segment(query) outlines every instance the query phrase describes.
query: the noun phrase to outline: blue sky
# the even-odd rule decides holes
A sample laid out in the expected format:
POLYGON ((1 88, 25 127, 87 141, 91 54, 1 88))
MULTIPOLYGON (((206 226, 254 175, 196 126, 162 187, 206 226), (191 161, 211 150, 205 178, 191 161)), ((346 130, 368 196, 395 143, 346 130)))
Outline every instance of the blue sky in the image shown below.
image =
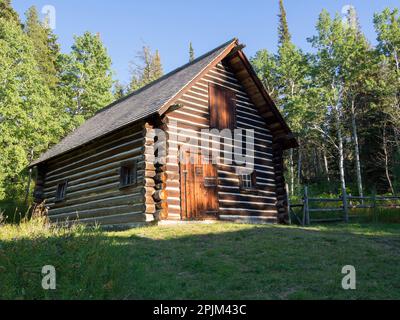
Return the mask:
MULTIPOLYGON (((112 58, 115 77, 125 83, 129 82, 129 62, 133 60, 144 43, 160 51, 165 71, 168 72, 188 61, 188 42, 192 41, 197 55, 203 54, 233 37, 238 37, 241 42, 247 45, 245 52, 251 57, 258 49, 266 48, 275 52, 277 42, 278 0, 205 0, 201 1, 185 0, 74 0, 12 0, 13 6, 22 15, 33 4, 40 10, 46 5, 52 5, 56 10, 56 27, 55 32, 59 37, 63 52, 68 52, 73 42, 73 35, 79 35, 86 31, 99 32, 112 58)), ((376 38, 372 22, 374 12, 381 11, 386 7, 400 7, 400 0, 285 0, 290 29, 295 43, 305 50, 311 49, 306 39, 315 33, 314 28, 319 14, 324 7, 333 14, 341 13, 343 6, 354 5, 358 12, 363 30, 373 44, 376 38)))

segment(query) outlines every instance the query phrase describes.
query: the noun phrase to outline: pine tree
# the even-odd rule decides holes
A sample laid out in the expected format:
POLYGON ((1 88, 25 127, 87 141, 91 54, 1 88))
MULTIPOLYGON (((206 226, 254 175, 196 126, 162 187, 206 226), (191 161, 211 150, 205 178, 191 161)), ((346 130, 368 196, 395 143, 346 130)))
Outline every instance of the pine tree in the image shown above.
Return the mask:
POLYGON ((81 36, 75 36, 75 41, 70 54, 62 56, 62 69, 61 86, 66 99, 65 109, 73 117, 72 127, 75 127, 94 115, 97 111, 105 107, 113 101, 112 86, 113 84, 111 66, 111 59, 99 36, 86 32, 81 36))
POLYGON ((279 0, 279 6, 280 10, 279 19, 280 20, 279 27, 279 43, 282 44, 287 43, 291 41, 291 33, 290 35, 287 19, 286 11, 283 2, 283 0, 279 0))
POLYGON ((117 80, 114 84, 113 93, 115 101, 121 99, 126 96, 126 86, 125 86, 118 81, 117 80))
POLYGON ((6 20, 11 20, 19 24, 20 24, 20 19, 18 13, 12 8, 11 4, 11 0, 0 0, 0 18, 4 18, 6 20))
POLYGON ((163 71, 162 63, 161 62, 161 58, 158 50, 157 49, 151 63, 151 81, 154 81, 158 79, 163 76, 164 72, 163 71))
POLYGON ((59 123, 60 116, 51 105, 52 95, 41 75, 34 54, 34 45, 22 30, 21 25, 14 20, 8 20, 0 17, 0 74, 0 82, 2 86, 0 97, 0 148, 1 152, 0 163, 0 199, 9 196, 16 200, 22 194, 25 180, 26 166, 35 158, 52 144, 56 142, 62 133, 59 123))
POLYGON ((129 86, 129 91, 131 92, 135 91, 156 80, 163 76, 163 69, 160 55, 158 50, 156 50, 155 54, 152 54, 150 47, 144 46, 141 52, 138 53, 137 58, 139 61, 139 63, 133 61, 133 67, 131 71, 131 80, 129 86))
MULTIPOLYGON (((308 70, 308 62, 305 55, 292 43, 287 20, 286 11, 282 0, 279 3, 280 10, 278 34, 279 32, 279 43, 277 58, 277 68, 276 72, 277 76, 278 92, 278 104, 281 108, 283 113, 292 129, 298 136, 301 146, 298 150, 297 169, 297 184, 301 184, 302 172, 302 146, 301 142, 305 137, 308 128, 305 124, 308 104, 307 101, 306 88, 307 84, 306 81, 308 70)), ((294 160, 293 149, 289 153, 290 179, 291 192, 293 193, 295 184, 294 177, 294 160)))
POLYGON ((39 21, 38 13, 36 7, 31 7, 26 14, 27 19, 24 27, 25 31, 32 41, 34 45, 34 55, 39 66, 41 73, 49 87, 54 90, 59 80, 58 67, 58 61, 60 53, 60 49, 57 42, 57 38, 52 31, 39 21))
POLYGON ((192 43, 193 42, 190 42, 189 51, 189 62, 193 62, 195 59, 195 54, 194 49, 192 43))

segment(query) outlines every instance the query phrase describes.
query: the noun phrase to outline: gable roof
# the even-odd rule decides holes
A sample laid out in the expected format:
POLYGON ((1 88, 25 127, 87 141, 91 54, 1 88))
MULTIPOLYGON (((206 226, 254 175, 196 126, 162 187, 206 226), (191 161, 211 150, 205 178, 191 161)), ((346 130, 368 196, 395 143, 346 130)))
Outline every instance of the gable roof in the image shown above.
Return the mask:
MULTIPOLYGON (((94 140, 105 136, 128 125, 156 114, 163 114, 170 105, 179 98, 182 93, 208 69, 221 61, 236 48, 240 50, 240 46, 236 38, 229 41, 189 63, 169 73, 157 80, 121 99, 116 101, 110 105, 103 109, 66 137, 62 141, 40 156, 41 157, 29 166, 32 167, 82 146, 94 140)), ((272 101, 273 108, 279 113, 275 105, 272 101)), ((288 128, 281 117, 284 126, 288 128)))

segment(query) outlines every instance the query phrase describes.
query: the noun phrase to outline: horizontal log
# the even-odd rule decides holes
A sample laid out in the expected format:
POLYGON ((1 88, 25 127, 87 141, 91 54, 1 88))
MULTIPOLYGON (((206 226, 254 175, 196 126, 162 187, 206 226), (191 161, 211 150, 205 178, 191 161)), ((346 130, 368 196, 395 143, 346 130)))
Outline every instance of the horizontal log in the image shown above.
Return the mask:
MULTIPOLYGON (((85 197, 102 193, 106 193, 112 191, 114 191, 120 188, 120 182, 114 182, 116 183, 112 183, 105 185, 101 186, 92 188, 83 189, 79 191, 73 192, 69 192, 67 187, 67 191, 66 200, 73 200, 81 197, 85 197)), ((132 186, 128 188, 123 188, 126 190, 124 191, 129 191, 133 192, 136 188, 143 186, 144 182, 144 180, 142 176, 138 176, 137 179, 137 184, 136 186, 132 186)), ((56 193, 51 193, 51 197, 50 198, 48 194, 46 194, 46 198, 50 201, 50 200, 54 200, 55 194, 56 193)))
POLYGON ((143 203, 144 200, 142 195, 140 194, 138 195, 126 195, 101 199, 87 202, 80 204, 68 206, 63 207, 55 209, 50 209, 49 214, 51 215, 55 215, 63 213, 84 211, 88 210, 95 209, 110 207, 125 205, 131 205, 137 203, 143 203))
POLYGON ((61 168, 64 165, 72 162, 73 161, 78 161, 89 155, 95 154, 109 148, 116 143, 122 144, 126 142, 134 140, 141 136, 142 136, 141 128, 141 123, 138 123, 115 133, 101 138, 75 150, 55 158, 47 162, 47 171, 50 172, 53 170, 61 168))
POLYGON ((168 219, 168 210, 162 209, 161 210, 157 210, 155 214, 155 218, 158 220, 164 220, 168 219))
POLYGON ((144 188, 144 192, 145 196, 152 196, 156 191, 154 187, 145 186, 144 188))
POLYGON ((156 205, 152 204, 146 204, 145 207, 145 213, 148 214, 154 214, 156 211, 156 205))
POLYGON ((144 215, 146 216, 146 222, 152 222, 156 221, 154 214, 148 214, 144 215))
POLYGON ((93 219, 78 220, 80 224, 81 223, 88 225, 94 225, 98 224, 103 225, 115 225, 126 224, 131 223, 146 222, 146 217, 144 214, 132 213, 127 213, 129 214, 125 214, 103 217, 97 217, 93 219))
POLYGON ((146 196, 145 199, 145 203, 151 205, 155 205, 155 201, 153 197, 154 196, 146 196))
POLYGON ((156 185, 154 179, 150 178, 146 178, 144 180, 145 182, 145 186, 148 187, 153 187, 153 189, 156 185))
POLYGON ((53 215, 49 214, 49 219, 52 221, 56 221, 60 219, 62 220, 69 219, 69 220, 80 219, 92 218, 99 217, 110 216, 129 213, 134 214, 139 214, 144 215, 144 204, 138 204, 136 205, 125 205, 113 207, 94 209, 64 213, 57 215, 53 215))
POLYGON ((310 212, 337 212, 345 210, 342 208, 318 208, 320 209, 314 208, 316 209, 309 209, 310 212))
POLYGON ((141 188, 119 190, 118 188, 113 188, 105 192, 99 193, 95 193, 78 197, 70 197, 66 199, 67 200, 62 202, 56 203, 49 201, 54 199, 48 199, 48 204, 52 209, 65 208, 69 206, 88 203, 88 202, 100 200, 107 198, 125 196, 140 197, 144 197, 144 195, 141 188))
POLYGON ((83 170, 75 173, 71 175, 64 175, 56 179, 51 179, 47 180, 47 184, 51 183, 56 184, 66 179, 70 180, 74 180, 86 177, 95 174, 100 173, 104 171, 118 168, 119 169, 121 165, 121 162, 131 161, 135 160, 139 162, 142 160, 143 156, 140 152, 140 150, 135 150, 134 152, 130 152, 124 155, 118 155, 114 160, 114 161, 103 165, 92 168, 88 170, 83 170))
POLYGON ((153 196, 153 197, 155 201, 159 201, 166 200, 168 195, 166 190, 164 189, 160 190, 157 190, 153 196))
POLYGON ((237 215, 249 217, 276 217, 277 213, 278 213, 276 209, 274 212, 266 212, 260 211, 258 212, 254 211, 250 212, 250 211, 245 209, 227 210, 221 208, 219 212, 219 215, 222 216, 222 215, 226 216, 233 215, 237 215))
POLYGON ((90 169, 99 166, 115 161, 117 159, 123 158, 126 155, 132 155, 136 153, 142 153, 144 148, 143 143, 143 139, 138 139, 140 140, 131 141, 126 144, 122 146, 117 146, 111 149, 112 150, 107 150, 102 153, 95 153, 90 157, 80 161, 71 164, 65 168, 55 171, 46 175, 46 180, 53 179, 57 179, 63 176, 72 175, 78 171, 90 169))
POLYGON ((251 195, 243 194, 238 191, 235 195, 231 194, 226 194, 222 192, 219 192, 219 197, 220 201, 225 200, 241 202, 262 202, 262 203, 275 205, 276 201, 275 197, 266 197, 261 195, 257 195, 253 196, 251 195))
POLYGON ((260 203, 250 202, 246 203, 240 202, 226 202, 220 201, 220 207, 231 209, 255 210, 266 211, 270 210, 275 211, 277 210, 277 206, 275 204, 267 203, 264 204, 260 203))
POLYGON ((65 176, 73 175, 78 172, 91 169, 107 164, 124 159, 127 157, 142 154, 144 148, 143 146, 139 146, 135 148, 128 148, 124 152, 116 153, 112 153, 109 157, 105 158, 95 161, 93 161, 85 165, 79 166, 71 170, 64 171, 53 175, 46 176, 46 180, 54 180, 59 179, 65 176))

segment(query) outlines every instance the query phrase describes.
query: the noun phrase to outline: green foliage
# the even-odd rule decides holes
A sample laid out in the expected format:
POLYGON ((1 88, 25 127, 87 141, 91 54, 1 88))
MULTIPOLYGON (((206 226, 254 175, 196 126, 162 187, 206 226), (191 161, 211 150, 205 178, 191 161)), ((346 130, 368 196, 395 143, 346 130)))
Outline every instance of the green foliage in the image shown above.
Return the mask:
POLYGON ((113 101, 112 86, 113 84, 111 66, 111 60, 101 40, 99 35, 94 35, 89 32, 85 32, 82 36, 75 36, 75 41, 71 53, 62 55, 61 60, 61 90, 65 97, 64 107, 66 111, 71 117, 73 127, 80 125, 83 121, 92 117, 95 113, 109 104, 113 101))
POLYGON ((270 96, 277 100, 278 93, 277 86, 278 88, 277 81, 277 64, 276 57, 265 49, 261 49, 263 50, 258 51, 255 56, 251 58, 251 62, 258 76, 261 80, 270 96))
POLYGON ((11 5, 11 0, 0 0, 0 18, 4 18, 4 19, 9 21, 13 21, 17 23, 20 23, 20 20, 18 15, 11 5))
POLYGON ((9 195, 17 198, 22 192, 25 178, 24 174, 26 166, 53 143, 57 141, 61 130, 59 126, 59 115, 52 107, 53 97, 40 72, 34 54, 34 46, 32 42, 24 33, 18 23, 0 18, 0 76, 0 81, 3 89, 0 94, 0 144, 2 152, 0 159, 0 200, 9 195))
POLYGON ((31 7, 26 14, 26 22, 24 28, 26 33, 32 41, 34 48, 34 55, 39 67, 41 73, 44 78, 45 83, 54 91, 59 81, 58 69, 59 69, 58 63, 60 52, 59 46, 57 42, 57 38, 52 31, 41 22, 40 21, 36 7, 31 7))
POLYGON ((118 81, 115 81, 114 85, 113 90, 114 99, 117 100, 121 99, 126 96, 126 92, 127 90, 126 86, 125 86, 118 81))
POLYGON ((160 78, 164 74, 160 55, 157 49, 154 55, 148 46, 144 46, 141 52, 139 52, 137 58, 140 61, 137 63, 133 63, 134 67, 131 71, 131 81, 129 87, 129 92, 135 91, 160 78))
MULTIPOLYGON (((351 8, 347 14, 345 23, 339 14, 332 18, 325 9, 321 12, 316 25, 316 35, 309 39, 314 48, 313 54, 304 54, 292 44, 283 1, 280 1, 279 42, 277 54, 274 55, 265 50, 258 51, 251 61, 258 75, 280 108, 290 127, 295 132, 300 143, 300 150, 292 155, 287 163, 289 171, 287 179, 290 184, 294 183, 293 173, 302 178, 297 181, 313 185, 321 191, 334 189, 331 185, 336 185, 339 178, 339 154, 343 154, 344 174, 340 178, 355 190, 360 189, 361 180, 357 178, 356 164, 360 164, 363 180, 367 181, 365 190, 369 191, 374 186, 382 193, 387 192, 389 181, 387 176, 392 179, 396 176, 394 154, 399 151, 400 117, 400 74, 399 17, 398 10, 387 10, 375 15, 374 21, 379 43, 376 49, 371 46, 362 32, 355 9, 351 8), (359 147, 355 148, 354 139, 357 138, 359 147), (355 157, 360 154, 360 163, 355 157), (339 149, 343 142, 343 152, 339 149)), ((300 190, 299 186, 293 186, 291 191, 300 190)))
POLYGON ((282 44, 291 42, 291 33, 290 35, 287 19, 286 11, 283 2, 283 0, 279 0, 280 13, 279 16, 280 23, 279 24, 279 42, 282 46, 282 44))

